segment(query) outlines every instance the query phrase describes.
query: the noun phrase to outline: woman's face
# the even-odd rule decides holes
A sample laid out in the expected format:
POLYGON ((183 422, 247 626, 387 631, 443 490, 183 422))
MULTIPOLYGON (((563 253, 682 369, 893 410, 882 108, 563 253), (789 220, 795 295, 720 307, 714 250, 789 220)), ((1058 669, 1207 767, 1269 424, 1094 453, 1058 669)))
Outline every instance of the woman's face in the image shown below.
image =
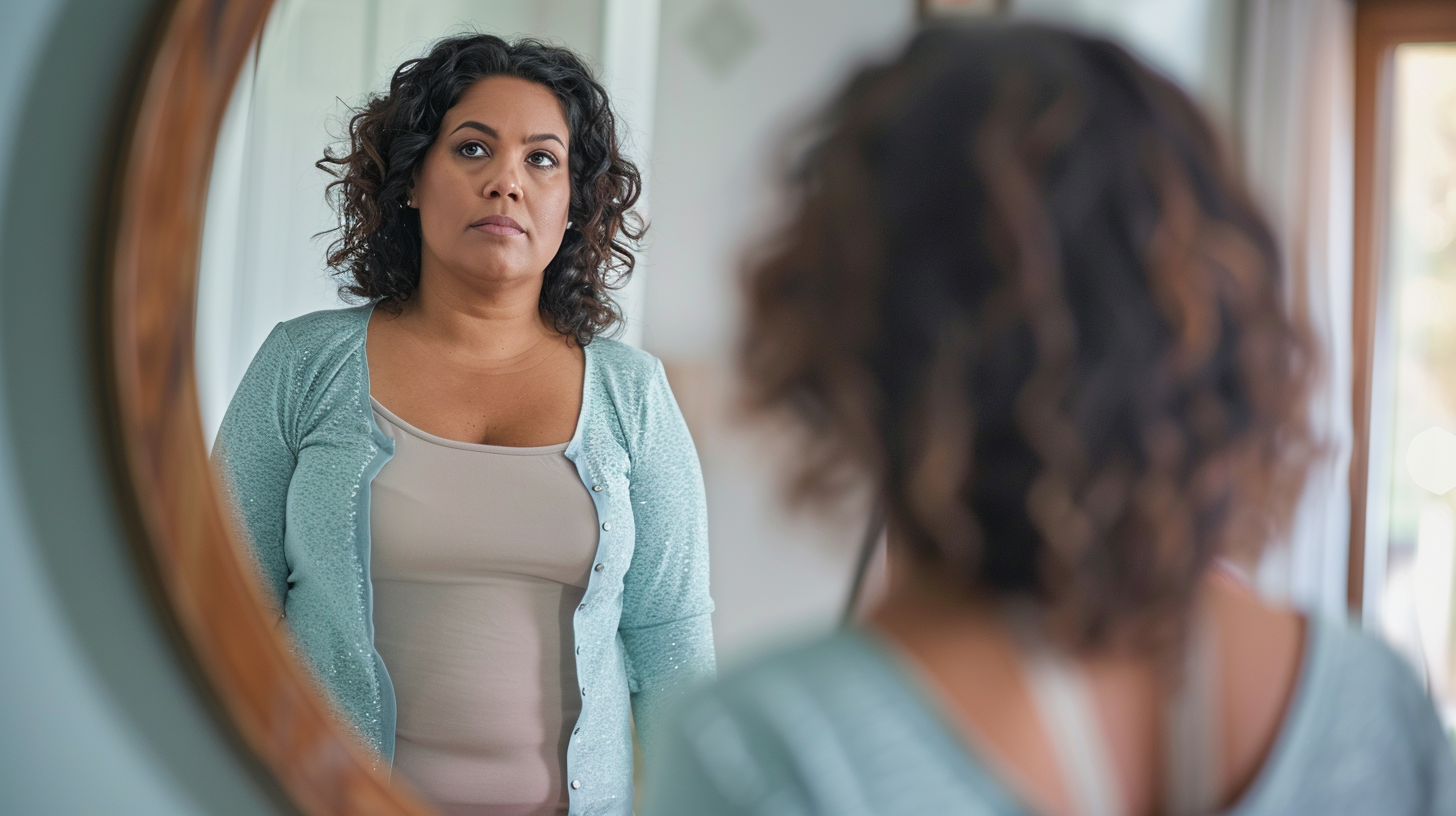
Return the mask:
POLYGON ((440 131, 415 179, 411 204, 419 210, 423 240, 422 269, 461 275, 482 283, 500 283, 540 276, 561 245, 566 226, 571 195, 568 165, 569 133, 560 103, 550 89, 515 77, 487 77, 470 86, 445 116, 440 131))

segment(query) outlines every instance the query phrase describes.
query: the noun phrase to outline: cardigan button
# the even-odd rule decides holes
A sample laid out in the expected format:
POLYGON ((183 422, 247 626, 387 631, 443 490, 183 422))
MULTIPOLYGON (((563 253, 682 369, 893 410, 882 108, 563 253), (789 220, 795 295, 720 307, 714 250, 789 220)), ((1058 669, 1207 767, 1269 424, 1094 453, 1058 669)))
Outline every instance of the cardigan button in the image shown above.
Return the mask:
POLYGON ((604 563, 598 563, 593 568, 595 572, 602 572, 604 569, 604 563))
POLYGON ((571 787, 573 790, 580 789, 581 785, 582 784, 580 780, 572 780, 571 787))
POLYGON ((602 527, 603 531, 609 531, 613 528, 610 522, 603 522, 602 527))
POLYGON ((576 727, 573 731, 573 735, 578 735, 580 731, 580 727, 576 727))
POLYGON ((586 693, 586 688, 582 686, 580 692, 583 697, 584 697, 586 693))
POLYGON ((578 605, 578 611, 585 610, 586 606, 585 602, 578 605))
POLYGON ((595 492, 600 492, 604 489, 603 485, 598 484, 594 484, 591 489, 595 492))
POLYGON ((576 645, 575 652, 579 656, 581 652, 581 647, 576 645))

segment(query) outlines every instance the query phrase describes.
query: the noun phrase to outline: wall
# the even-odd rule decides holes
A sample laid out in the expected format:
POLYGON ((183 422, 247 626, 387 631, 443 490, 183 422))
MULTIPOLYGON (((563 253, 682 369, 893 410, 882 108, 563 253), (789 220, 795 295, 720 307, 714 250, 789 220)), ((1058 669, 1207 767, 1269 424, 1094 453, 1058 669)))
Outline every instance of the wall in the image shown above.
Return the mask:
POLYGON ((0 691, 0 811, 16 814, 189 816, 196 814, 251 816, 277 812, 221 738, 163 637, 121 531, 102 456, 92 388, 89 311, 98 258, 91 240, 105 194, 97 179, 119 146, 117 98, 151 5, 141 0, 30 0, 0 5, 0 341, 0 691))
POLYGON ((741 255, 773 216, 772 166, 780 137, 828 97, 855 63, 899 44, 910 29, 915 9, 912 0, 835 0, 832 14, 821 0, 681 0, 663 4, 652 174, 654 202, 646 271, 644 348, 663 358, 700 452, 708 494, 717 644, 726 663, 767 643, 834 624, 847 594, 854 552, 865 522, 863 504, 834 519, 790 512, 780 504, 783 441, 762 429, 745 427, 735 415, 732 360, 739 312, 736 275, 741 255))
POLYGON ((1013 15, 1078 26, 1118 40, 1178 82, 1200 100, 1219 124, 1231 130, 1237 102, 1237 51, 1238 31, 1243 8, 1243 0, 1010 0, 1013 15))

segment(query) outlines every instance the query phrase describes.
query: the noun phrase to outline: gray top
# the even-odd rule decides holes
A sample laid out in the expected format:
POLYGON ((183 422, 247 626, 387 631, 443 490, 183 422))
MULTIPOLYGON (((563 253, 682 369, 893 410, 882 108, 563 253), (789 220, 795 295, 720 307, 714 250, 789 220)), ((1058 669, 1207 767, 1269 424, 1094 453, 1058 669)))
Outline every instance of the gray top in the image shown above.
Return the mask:
MULTIPOLYGON (((849 629, 801 648, 760 661, 699 692, 682 707, 656 753, 647 800, 648 814, 823 816, 949 816, 1024 816, 1029 810, 938 712, 909 670, 868 634, 849 629)), ((1336 622, 1311 620, 1299 680, 1274 747, 1255 781, 1228 816, 1284 816, 1288 814, 1415 816, 1456 815, 1456 760, 1431 701, 1405 663, 1376 638, 1336 622)))
POLYGON ((371 399, 377 426, 394 441, 395 455, 374 479, 371 506, 375 644, 390 671, 398 705, 394 769, 451 816, 550 816, 567 813, 568 789, 564 774, 568 743, 582 706, 572 648, 572 616, 583 599, 598 542, 596 516, 589 493, 564 453, 566 444, 530 448, 477 445, 442 438, 417 430, 371 399))

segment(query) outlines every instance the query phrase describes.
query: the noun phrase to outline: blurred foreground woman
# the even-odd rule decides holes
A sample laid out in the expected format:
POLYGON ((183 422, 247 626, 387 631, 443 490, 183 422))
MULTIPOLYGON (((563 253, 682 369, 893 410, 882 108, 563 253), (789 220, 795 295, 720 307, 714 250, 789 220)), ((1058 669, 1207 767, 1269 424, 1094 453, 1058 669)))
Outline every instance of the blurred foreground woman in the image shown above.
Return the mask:
POLYGON ((1222 563, 1250 562, 1285 526, 1317 447, 1303 418, 1316 359, 1305 329, 1289 315, 1274 237, 1188 97, 1110 43, 1038 26, 927 29, 896 60, 861 71, 829 110, 792 183, 793 213, 751 270, 745 368, 755 409, 791 416, 805 432, 797 479, 800 498, 830 502, 868 478, 884 501, 890 531, 892 590, 866 623, 742 670, 694 697, 665 741, 647 805, 657 814, 1088 814, 1456 814, 1456 763, 1432 704, 1407 666, 1372 636, 1263 602, 1222 563))

